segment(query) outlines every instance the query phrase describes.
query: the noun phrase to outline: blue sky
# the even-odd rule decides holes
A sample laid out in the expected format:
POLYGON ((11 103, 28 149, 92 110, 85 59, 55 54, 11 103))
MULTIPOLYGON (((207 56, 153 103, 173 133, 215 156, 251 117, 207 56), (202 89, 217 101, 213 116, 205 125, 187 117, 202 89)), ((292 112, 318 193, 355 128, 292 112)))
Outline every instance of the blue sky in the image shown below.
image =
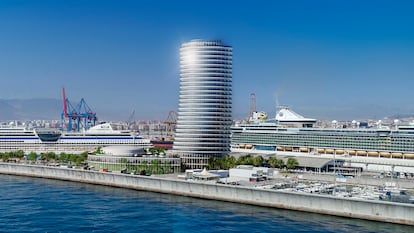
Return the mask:
POLYGON ((233 46, 233 110, 235 118, 242 118, 248 115, 250 93, 256 93, 258 110, 268 111, 273 117, 276 100, 307 116, 325 119, 381 118, 396 113, 414 113, 413 97, 414 77, 414 4, 410 1, 196 1, 44 1, 2 0, 0 6, 0 98, 60 98, 62 84, 66 87, 68 97, 75 103, 83 96, 89 105, 103 118, 127 119, 133 110, 137 119, 164 119, 170 110, 177 110, 179 83, 179 48, 181 43, 193 39, 221 39, 227 44, 233 46))

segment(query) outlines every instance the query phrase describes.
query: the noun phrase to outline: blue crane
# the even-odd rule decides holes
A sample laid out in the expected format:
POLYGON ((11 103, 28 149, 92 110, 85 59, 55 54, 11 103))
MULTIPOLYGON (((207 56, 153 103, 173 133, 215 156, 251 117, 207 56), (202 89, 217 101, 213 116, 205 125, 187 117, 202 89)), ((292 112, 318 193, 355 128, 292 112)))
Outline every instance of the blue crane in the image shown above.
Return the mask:
POLYGON ((67 131, 75 131, 79 132, 82 129, 86 130, 95 125, 97 120, 96 113, 92 111, 90 107, 86 103, 83 97, 75 108, 66 96, 64 87, 62 87, 63 106, 63 110, 61 118, 62 120, 62 128, 64 128, 65 123, 65 119, 67 119, 67 131))

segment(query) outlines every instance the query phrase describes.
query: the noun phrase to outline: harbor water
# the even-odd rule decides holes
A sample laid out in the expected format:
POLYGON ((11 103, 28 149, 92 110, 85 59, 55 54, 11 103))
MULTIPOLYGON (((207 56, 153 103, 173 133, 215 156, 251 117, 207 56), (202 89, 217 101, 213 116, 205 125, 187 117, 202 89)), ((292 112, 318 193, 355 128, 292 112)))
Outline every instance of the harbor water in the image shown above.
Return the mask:
POLYGON ((147 192, 79 183, 36 178, 0 175, 0 232, 166 232, 311 232, 330 232, 334 233, 347 232, 413 232, 413 227, 394 224, 382 223, 323 215, 229 203, 147 192))

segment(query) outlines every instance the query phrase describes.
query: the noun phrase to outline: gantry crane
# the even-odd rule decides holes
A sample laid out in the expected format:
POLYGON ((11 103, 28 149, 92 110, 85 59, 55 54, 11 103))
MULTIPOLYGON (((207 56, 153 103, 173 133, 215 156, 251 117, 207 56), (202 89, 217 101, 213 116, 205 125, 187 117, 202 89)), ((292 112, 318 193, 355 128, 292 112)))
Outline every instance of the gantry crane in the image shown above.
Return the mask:
POLYGON ((67 125, 67 131, 75 131, 86 130, 95 125, 97 120, 96 113, 92 111, 90 107, 86 103, 83 97, 78 104, 75 109, 69 100, 66 96, 65 89, 66 88, 62 87, 63 109, 61 118, 62 122, 62 128, 65 128, 65 125, 67 125))

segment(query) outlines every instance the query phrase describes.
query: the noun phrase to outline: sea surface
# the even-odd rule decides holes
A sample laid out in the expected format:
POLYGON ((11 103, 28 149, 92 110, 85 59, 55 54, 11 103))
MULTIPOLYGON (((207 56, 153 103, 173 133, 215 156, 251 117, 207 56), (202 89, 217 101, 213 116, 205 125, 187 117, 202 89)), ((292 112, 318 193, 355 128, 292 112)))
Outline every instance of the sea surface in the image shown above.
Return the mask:
POLYGON ((395 224, 383 223, 315 214, 230 203, 197 199, 171 195, 131 190, 47 179, 0 175, 0 232, 165 232, 193 232, 200 233, 209 232, 330 232, 335 233, 350 232, 354 233, 375 232, 414 232, 414 227, 395 224))

